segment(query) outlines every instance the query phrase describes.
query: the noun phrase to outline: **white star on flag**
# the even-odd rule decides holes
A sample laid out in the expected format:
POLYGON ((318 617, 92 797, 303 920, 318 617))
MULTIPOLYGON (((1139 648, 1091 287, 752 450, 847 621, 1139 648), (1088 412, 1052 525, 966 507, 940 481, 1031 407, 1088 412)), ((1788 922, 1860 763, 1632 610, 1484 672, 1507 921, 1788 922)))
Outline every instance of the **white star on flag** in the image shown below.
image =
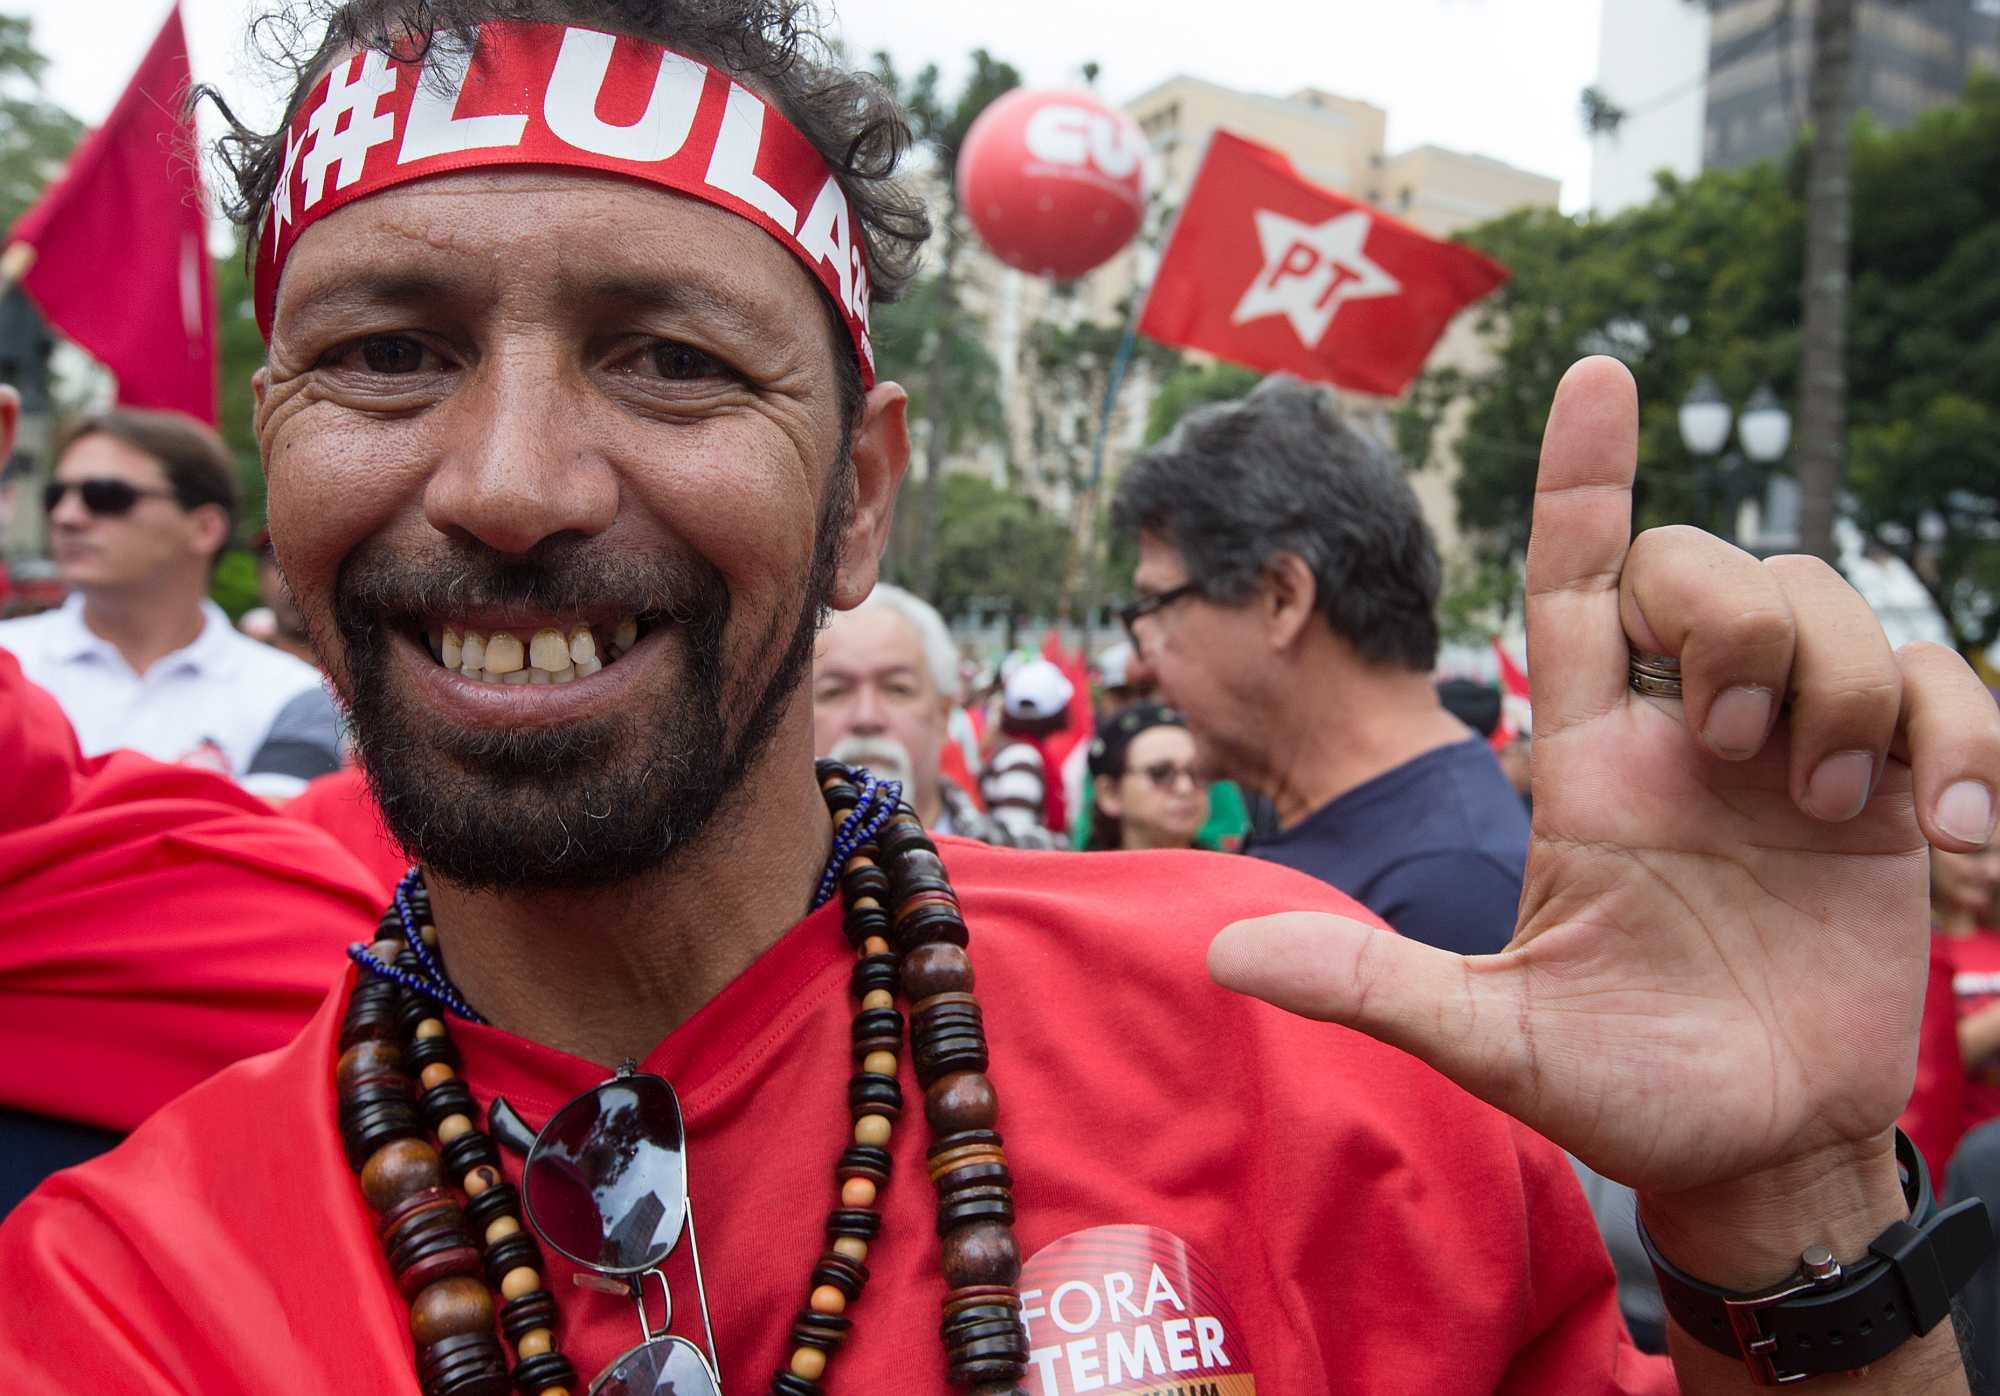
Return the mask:
POLYGON ((1364 254, 1364 247, 1372 221, 1361 209, 1337 215, 1316 227, 1262 208, 1253 214, 1265 263, 1233 311, 1233 325, 1275 314, 1284 315, 1305 347, 1317 348, 1341 306, 1351 300, 1396 295, 1402 290, 1399 282, 1364 254))

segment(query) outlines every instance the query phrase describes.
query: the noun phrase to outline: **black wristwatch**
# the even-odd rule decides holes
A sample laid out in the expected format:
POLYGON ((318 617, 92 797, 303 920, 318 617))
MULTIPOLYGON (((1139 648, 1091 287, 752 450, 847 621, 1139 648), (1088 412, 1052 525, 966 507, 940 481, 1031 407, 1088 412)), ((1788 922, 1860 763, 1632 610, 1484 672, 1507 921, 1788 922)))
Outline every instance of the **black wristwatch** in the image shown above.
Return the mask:
POLYGON ((1885 1229, 1852 1266, 1843 1266, 1825 1246, 1808 1247, 1795 1274, 1766 1289, 1750 1293, 1731 1292, 1705 1283, 1672 1266, 1660 1253, 1641 1222, 1638 1234, 1657 1275, 1667 1312, 1685 1332, 1715 1350, 1744 1360, 1758 1385, 1786 1384, 1824 1373, 1853 1371, 1881 1359, 1914 1335, 1926 1334, 1950 1314, 1952 1299, 1994 1251, 1992 1228, 1983 1202, 1975 1197, 1938 1212, 1923 1159, 1906 1134, 1896 1131, 1896 1152, 1911 1216, 1885 1229))

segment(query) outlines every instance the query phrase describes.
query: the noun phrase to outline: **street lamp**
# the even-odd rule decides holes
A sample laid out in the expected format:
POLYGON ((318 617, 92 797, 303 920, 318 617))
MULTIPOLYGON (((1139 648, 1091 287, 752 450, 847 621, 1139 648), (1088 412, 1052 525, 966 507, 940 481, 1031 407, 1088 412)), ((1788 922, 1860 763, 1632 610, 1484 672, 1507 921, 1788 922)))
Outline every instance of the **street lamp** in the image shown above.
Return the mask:
POLYGON ((1752 460, 1762 464, 1772 464, 1782 458, 1788 445, 1792 422, 1790 415, 1767 384, 1759 387, 1746 404, 1738 423, 1738 435, 1745 452, 1752 460))
MULTIPOLYGON (((1743 453, 1760 466, 1768 467, 1782 458, 1789 443, 1791 416, 1767 384, 1757 388, 1739 414, 1735 413, 1711 376, 1702 374, 1678 410, 1678 424, 1683 445, 1698 462, 1697 525, 1709 528, 1713 511, 1711 498, 1721 477, 1725 522, 1730 524, 1728 507, 1734 500, 1741 461, 1734 451, 1722 455, 1730 439, 1732 423, 1743 453)), ((1728 537, 1735 529, 1726 527, 1722 535, 1728 537)))

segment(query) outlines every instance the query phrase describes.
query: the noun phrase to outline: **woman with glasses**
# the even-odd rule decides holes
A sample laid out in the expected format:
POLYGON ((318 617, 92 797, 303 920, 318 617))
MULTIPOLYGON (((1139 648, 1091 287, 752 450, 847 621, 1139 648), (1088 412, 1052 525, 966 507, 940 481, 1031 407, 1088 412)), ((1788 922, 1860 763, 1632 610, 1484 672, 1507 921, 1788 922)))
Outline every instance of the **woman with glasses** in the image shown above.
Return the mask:
POLYGON ((1097 729, 1090 752, 1093 799, 1090 850, 1186 849, 1197 846, 1196 836, 1209 814, 1209 783, 1194 766, 1195 746, 1183 719, 1174 709, 1158 704, 1142 704, 1105 719, 1097 729))

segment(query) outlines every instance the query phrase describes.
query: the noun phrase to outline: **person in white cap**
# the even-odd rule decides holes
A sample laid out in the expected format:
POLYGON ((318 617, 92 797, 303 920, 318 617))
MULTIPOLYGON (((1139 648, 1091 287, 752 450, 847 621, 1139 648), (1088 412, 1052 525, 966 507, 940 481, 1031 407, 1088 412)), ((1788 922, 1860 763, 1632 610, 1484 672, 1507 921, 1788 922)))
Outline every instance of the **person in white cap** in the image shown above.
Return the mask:
POLYGON ((1051 739, 1067 727, 1069 706, 1075 697, 1074 685, 1054 662, 1038 657, 1021 664, 1004 682, 998 745, 985 764, 980 780, 981 794, 994 818, 1015 829, 1040 825, 1060 834, 1067 829, 1067 805, 1060 777, 1060 762, 1052 759, 1051 739))

